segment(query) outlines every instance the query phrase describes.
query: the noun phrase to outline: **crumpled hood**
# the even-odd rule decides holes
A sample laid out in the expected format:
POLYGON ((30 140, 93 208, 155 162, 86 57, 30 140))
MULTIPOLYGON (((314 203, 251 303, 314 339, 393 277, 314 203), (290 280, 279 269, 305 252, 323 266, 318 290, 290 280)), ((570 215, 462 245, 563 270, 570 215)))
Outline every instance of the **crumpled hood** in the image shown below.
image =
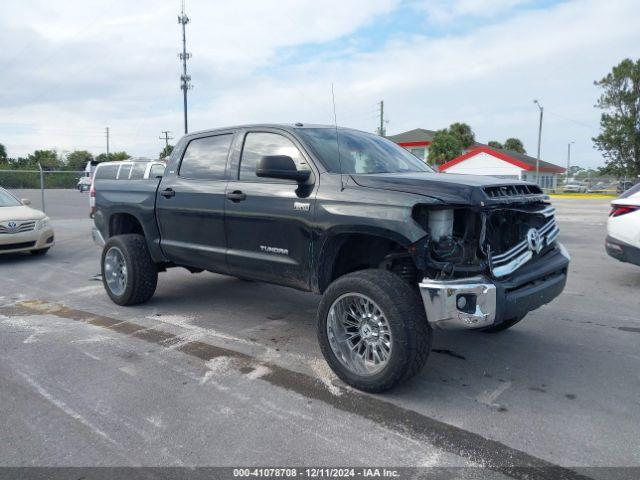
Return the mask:
POLYGON ((413 172, 412 173, 356 174, 351 175, 356 184, 364 187, 397 191, 426 196, 440 200, 444 203, 450 204, 481 205, 489 201, 482 189, 488 186, 523 184, 528 183, 517 180, 510 180, 487 176, 453 174, 422 172, 413 172))
POLYGON ((22 206, 8 207, 0 207, 0 222, 12 221, 33 220, 38 220, 44 218, 46 215, 42 212, 38 210, 31 208, 27 206, 21 205, 22 206))

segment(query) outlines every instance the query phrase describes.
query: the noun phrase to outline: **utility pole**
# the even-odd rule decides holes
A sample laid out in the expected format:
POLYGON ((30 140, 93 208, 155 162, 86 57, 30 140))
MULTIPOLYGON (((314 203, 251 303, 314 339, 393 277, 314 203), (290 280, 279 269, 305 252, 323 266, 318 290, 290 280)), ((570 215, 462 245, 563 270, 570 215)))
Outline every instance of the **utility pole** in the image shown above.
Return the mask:
POLYGON ((568 143, 567 158, 567 166, 566 179, 568 180, 570 173, 570 167, 571 149, 571 145, 575 143, 575 141, 572 141, 568 143))
POLYGON ((380 110, 379 109, 380 117, 380 124, 378 130, 378 135, 385 137, 386 133, 384 125, 385 122, 384 117, 384 101, 380 100, 379 106, 380 110))
POLYGON ((184 117, 184 133, 188 134, 187 106, 187 91, 192 88, 191 82, 191 78, 187 73, 187 61, 192 55, 186 51, 186 24, 190 22, 184 11, 184 0, 182 2, 182 9, 181 13, 178 17, 178 21, 182 28, 182 51, 178 56, 182 62, 183 72, 181 76, 181 88, 183 91, 184 117))
POLYGON ((106 130, 106 149, 107 161, 109 158, 109 127, 106 127, 105 132, 106 130))
POLYGON ((537 99, 533 101, 538 107, 540 111, 539 122, 538 138, 538 142, 536 162, 536 183, 540 186, 539 170, 539 166, 541 147, 541 140, 542 128, 543 116, 544 108, 540 104, 537 99))
POLYGON ((163 140, 164 138, 165 142, 165 145, 168 149, 169 145, 169 140, 174 138, 169 136, 170 131, 162 131, 162 134, 165 136, 160 136, 159 139, 163 140))

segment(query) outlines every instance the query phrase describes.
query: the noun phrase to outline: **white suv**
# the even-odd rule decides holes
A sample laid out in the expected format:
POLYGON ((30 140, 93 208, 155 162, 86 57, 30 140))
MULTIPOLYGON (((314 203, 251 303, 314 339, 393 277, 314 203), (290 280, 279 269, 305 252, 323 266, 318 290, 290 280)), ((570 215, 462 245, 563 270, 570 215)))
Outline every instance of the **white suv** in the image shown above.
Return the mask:
POLYGON ((607 227, 607 235, 605 243, 607 253, 611 256, 621 261, 640 265, 640 183, 625 192, 617 199, 612 202, 612 207, 609 217, 607 227))
POLYGON ((163 175, 166 165, 162 161, 139 158, 123 161, 100 162, 96 167, 91 181, 89 201, 90 201, 90 218, 93 218, 95 211, 95 198, 96 194, 95 183, 95 179, 102 180, 143 180, 154 179, 163 175))
POLYGON ((31 203, 27 199, 19 200, 0 186, 0 253, 30 252, 35 255, 44 254, 54 245, 54 232, 50 224, 50 219, 42 212, 27 206, 31 203))

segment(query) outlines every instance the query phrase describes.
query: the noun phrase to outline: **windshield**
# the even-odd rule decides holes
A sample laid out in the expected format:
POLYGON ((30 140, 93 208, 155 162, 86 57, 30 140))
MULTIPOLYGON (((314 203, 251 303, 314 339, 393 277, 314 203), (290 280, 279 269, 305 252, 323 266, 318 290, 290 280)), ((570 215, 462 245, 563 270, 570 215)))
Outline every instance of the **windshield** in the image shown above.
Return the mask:
POLYGON ((5 190, 4 189, 0 189, 0 207, 12 207, 19 206, 22 204, 15 197, 5 190))
POLYGON ((350 130, 339 129, 336 134, 336 130, 329 128, 309 128, 297 130, 298 132, 328 170, 334 173, 361 174, 378 173, 421 172, 434 172, 430 167, 403 148, 388 140, 376 135, 350 130), (336 143, 336 137, 340 140, 336 143))
POLYGON ((637 195, 640 191, 640 183, 638 183, 638 184, 633 187, 632 187, 626 191, 621 195, 617 198, 621 199, 638 196, 637 195))

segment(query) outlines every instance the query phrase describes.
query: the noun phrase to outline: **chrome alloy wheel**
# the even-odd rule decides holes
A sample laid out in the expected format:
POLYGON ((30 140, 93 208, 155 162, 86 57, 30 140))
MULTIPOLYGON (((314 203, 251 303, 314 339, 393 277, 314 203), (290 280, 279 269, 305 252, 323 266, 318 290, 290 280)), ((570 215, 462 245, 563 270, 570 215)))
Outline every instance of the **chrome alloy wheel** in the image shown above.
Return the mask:
POLYGON ((105 279, 110 291, 115 295, 118 296, 123 294, 127 285, 127 268, 123 253, 118 247, 112 246, 107 252, 104 258, 104 271, 105 279))
POLYGON ((387 364, 391 356, 392 348, 392 340, 390 326, 383 312, 371 299, 364 295, 356 293, 349 293, 341 296, 334 301, 329 310, 326 326, 328 339, 332 350, 339 361, 354 374, 365 376, 371 376, 381 371, 387 364))

